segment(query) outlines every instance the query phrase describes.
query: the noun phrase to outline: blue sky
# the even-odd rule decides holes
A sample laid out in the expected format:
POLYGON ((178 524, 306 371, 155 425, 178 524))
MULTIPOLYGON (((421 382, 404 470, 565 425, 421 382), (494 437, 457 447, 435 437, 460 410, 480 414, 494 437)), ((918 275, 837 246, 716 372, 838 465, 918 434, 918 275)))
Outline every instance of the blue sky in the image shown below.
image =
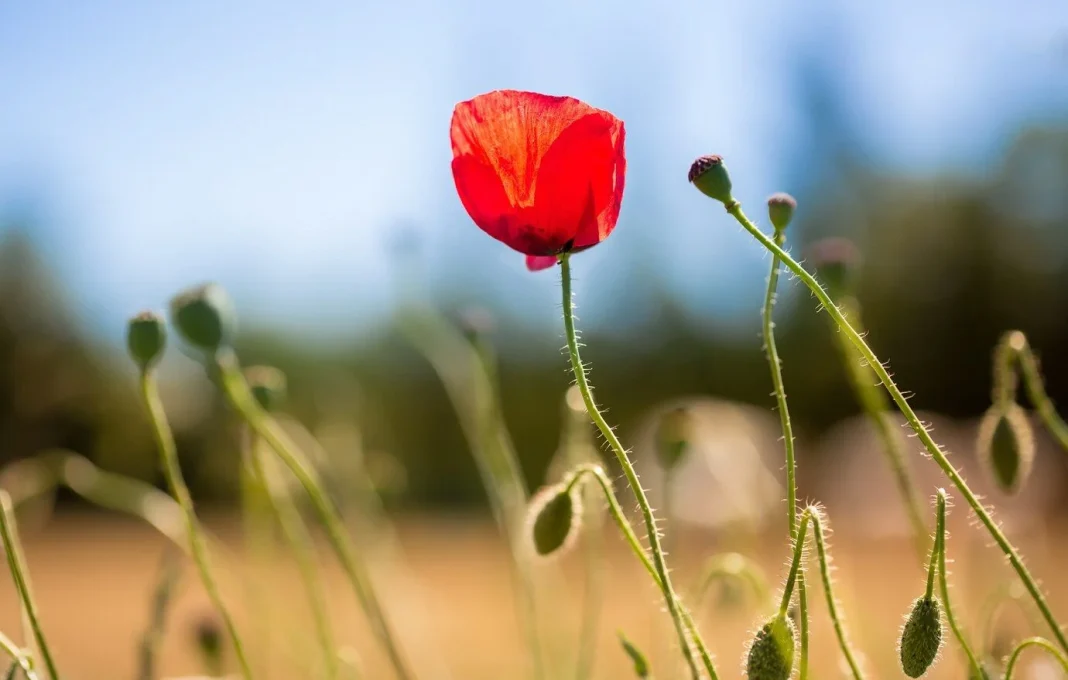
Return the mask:
POLYGON ((593 307, 643 270, 656 270, 695 307, 722 323, 754 317, 766 265, 760 250, 684 182, 692 158, 714 151, 727 157, 742 204, 758 207, 766 195, 800 181, 795 152, 806 144, 793 68, 802 54, 832 72, 843 109, 873 161, 928 172, 949 169, 973 171, 1004 148, 1021 124, 1068 115, 1068 6, 1061 0, 1017 3, 973 1, 865 3, 848 0, 755 3, 622 1, 487 3, 483 0, 308 3, 191 0, 185 3, 0 1, 0 209, 39 196, 50 218, 35 236, 70 288, 76 310, 104 337, 119 337, 124 319, 144 306, 162 307, 171 293, 191 283, 217 279, 229 288, 246 314, 291 329, 316 324, 335 330, 357 329, 389 311, 391 274, 387 242, 401 224, 419 233, 429 280, 440 289, 459 285, 537 320, 556 317, 558 288, 552 273, 527 275, 518 256, 480 233, 466 218, 452 187, 447 127, 454 102, 503 86, 577 96, 620 116, 627 123, 629 175, 620 226, 609 241, 581 257, 577 290, 593 307))

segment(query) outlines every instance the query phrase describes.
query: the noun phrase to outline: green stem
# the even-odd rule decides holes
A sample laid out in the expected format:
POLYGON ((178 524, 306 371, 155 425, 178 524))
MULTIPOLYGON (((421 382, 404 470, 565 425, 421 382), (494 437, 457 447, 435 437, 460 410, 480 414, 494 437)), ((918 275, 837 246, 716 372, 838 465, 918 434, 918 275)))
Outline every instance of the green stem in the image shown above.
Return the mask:
POLYGON ((938 554, 939 588, 949 625, 955 637, 965 653, 969 663, 977 678, 983 677, 983 670, 979 659, 968 642, 953 612, 948 585, 948 578, 946 566, 946 516, 947 496, 944 489, 939 489, 937 494, 936 525, 936 550, 938 554))
POLYGON ((1040 637, 1032 637, 1022 641, 1015 647, 1008 660, 1005 671, 1004 680, 1012 680, 1012 675, 1019 658, 1022 652, 1029 647, 1034 646, 1040 647, 1049 653, 1059 664, 1064 672, 1068 674, 1068 659, 1052 642, 1040 637))
POLYGON ((249 449, 250 471, 265 491, 269 507, 293 554, 305 589, 317 636, 322 650, 327 678, 335 679, 340 675, 335 638, 330 622, 326 602, 326 596, 316 563, 313 540, 293 500, 284 485, 271 479, 265 465, 264 452, 259 450, 257 438, 252 438, 249 449))
POLYGON ((1053 435, 1064 449, 1068 451, 1068 424, 1059 416, 1053 403, 1045 389, 1037 359, 1024 334, 1018 330, 1008 334, 1005 342, 1015 351, 1029 399, 1049 432, 1053 435))
POLYGON ((825 532, 821 515, 815 508, 809 508, 804 512, 812 517, 813 525, 813 532, 816 543, 820 572, 829 615, 832 621, 840 649, 845 657, 855 680, 862 680, 863 675, 854 653, 846 635, 841 616, 838 610, 831 577, 825 537, 825 532))
POLYGON ((794 274, 798 276, 812 292, 840 329, 854 345, 875 372, 932 458, 954 485, 1005 555, 1031 595, 1062 649, 1068 650, 1068 641, 1052 613, 1037 583, 1023 562, 1019 554, 949 460, 908 403, 907 399, 894 382, 886 368, 860 335, 851 325, 816 279, 785 251, 753 225, 744 214, 736 200, 728 204, 728 212, 758 241, 773 254, 778 256, 794 274))
MULTIPOLYGON (((923 506, 910 472, 898 434, 888 415, 889 405, 885 393, 879 389, 870 368, 866 367, 858 351, 842 333, 835 333, 854 393, 882 443, 882 451, 892 473, 912 528, 913 543, 919 560, 924 560, 927 551, 928 531, 924 517, 923 506)), ((860 307, 856 298, 846 298, 839 303, 843 313, 860 333, 865 333, 860 318, 860 307)))
MULTIPOLYGON (((773 314, 779 276, 779 258, 773 255, 769 275, 762 315, 764 344, 770 369, 783 434, 787 483, 787 509, 789 534, 792 540, 797 538, 797 497, 795 444, 782 370, 782 363, 780 359, 774 334, 774 321, 773 314)), ((808 680, 809 638, 807 610, 807 595, 804 574, 801 573, 798 580, 799 604, 803 609, 801 619, 800 680, 808 680)), ((786 235, 784 229, 775 229, 774 242, 781 247, 785 242, 786 235)))
POLYGON ((701 677, 685 627, 682 613, 683 607, 672 586, 661 544, 659 532, 652 508, 626 451, 601 413, 594 399, 580 355, 575 323, 570 270, 570 254, 566 253, 560 256, 564 324, 569 354, 574 375, 588 413, 612 449, 625 475, 642 513, 655 568, 660 577, 660 585, 668 611, 673 621, 682 651, 693 678, 697 680, 701 677))
POLYGON ((139 680, 152 680, 156 678, 156 662, 159 648, 163 641, 166 618, 180 575, 180 552, 172 546, 168 546, 161 565, 159 579, 153 596, 150 622, 141 642, 138 676, 139 680))
MULTIPOLYGON (((663 590, 663 583, 658 570, 641 542, 622 509, 612 487, 612 483, 599 465, 587 464, 576 467, 570 474, 568 491, 586 476, 593 476, 598 483, 609 506, 609 512, 619 528, 631 550, 641 563, 657 587, 663 590)), ((709 651, 700 634, 692 617, 684 607, 680 613, 686 630, 697 646, 699 655, 710 680, 719 680, 709 651)))
POLYGON ((59 675, 52 655, 45 638, 35 602, 30 589, 25 559, 18 536, 15 517, 10 496, 6 491, 0 490, 0 533, 9 568, 37 647, 52 680, 59 680, 59 675))
POLYGON ((809 519, 809 513, 802 513, 800 522, 797 528, 796 535, 793 539, 793 554, 787 578, 784 586, 778 615, 783 618, 787 615, 798 576, 802 568, 804 545, 809 519))
POLYGON ((207 549, 193 505, 192 499, 181 472, 174 440, 158 392, 158 388, 150 371, 142 371, 140 379, 141 394, 153 427, 153 431, 159 451, 161 465, 169 488, 181 509, 190 549, 206 592, 220 615, 231 639, 243 678, 249 680, 252 676, 252 671, 234 621, 221 596, 211 568, 207 549))
POLYGON ((24 652, 11 639, 4 634, 0 632, 0 648, 12 658, 17 665, 24 673, 26 680, 39 680, 39 676, 35 672, 31 663, 24 652))
POLYGON ((407 680, 412 677, 400 652, 371 581, 367 568, 358 558, 356 549, 344 526, 338 511, 317 480, 315 474, 301 454, 298 446, 256 402, 233 355, 229 354, 218 357, 216 362, 223 390, 230 403, 257 435, 263 438, 302 485, 312 502, 312 506, 327 533, 328 540, 342 565, 378 640, 383 646, 398 677, 407 680))

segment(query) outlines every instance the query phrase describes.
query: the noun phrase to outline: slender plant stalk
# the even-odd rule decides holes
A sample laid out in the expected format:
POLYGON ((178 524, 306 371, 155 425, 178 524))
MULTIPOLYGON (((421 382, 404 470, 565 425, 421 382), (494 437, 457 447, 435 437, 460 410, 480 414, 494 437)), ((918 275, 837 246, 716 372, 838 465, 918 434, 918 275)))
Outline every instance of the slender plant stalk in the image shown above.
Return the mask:
POLYGON ((841 615, 838 611, 829 565, 830 561, 826 544, 825 530, 821 513, 814 508, 810 508, 805 511, 806 515, 811 517, 813 525, 813 534, 816 544, 821 578, 829 615, 832 621, 840 649, 846 659, 855 680, 863 680, 863 674, 854 652, 846 634, 841 615))
POLYGON ((575 327, 574 305, 571 288, 570 253, 564 253, 560 258, 563 311, 566 339, 573 372, 588 413, 612 449, 625 475, 642 513, 655 568, 660 577, 660 585, 668 611, 674 623, 684 657, 694 680, 698 680, 701 676, 686 629, 682 612, 684 608, 672 586, 652 508, 626 451, 601 413, 594 399, 580 355, 577 333, 575 327))
POLYGON ((179 558, 180 553, 172 546, 168 546, 160 567, 160 574, 152 600, 151 618, 147 629, 142 637, 140 649, 138 680, 156 680, 156 662, 159 648, 163 641, 166 618, 181 572, 179 558))
POLYGON ((355 545, 345 529, 338 510, 323 489, 295 443, 255 401, 234 356, 227 354, 216 358, 223 391, 230 403, 257 435, 263 438, 302 485, 312 502, 312 506, 327 533, 330 544, 345 571, 376 636, 386 652, 398 678, 408 680, 413 677, 397 645, 365 564, 359 560, 355 545))
POLYGON ((26 679, 27 680, 39 680, 39 677, 34 670, 31 662, 22 649, 7 636, 0 631, 0 650, 2 650, 12 658, 16 668, 21 669, 26 679))
MULTIPOLYGON (((882 443, 881 449, 891 470, 911 526, 914 546, 918 557, 921 561, 925 558, 928 546, 928 530, 924 518, 923 507, 902 448, 901 442, 888 415, 889 405, 885 394, 873 379, 874 375, 864 362, 857 350, 842 333, 834 333, 853 389, 858 401, 875 430, 882 443)), ((863 334, 859 302, 853 297, 842 299, 840 306, 845 317, 863 334)))
MULTIPOLYGON (((797 538, 797 496, 795 443, 780 359, 774 334, 774 308, 776 300, 779 275, 779 258, 773 255, 769 275, 762 315, 763 337, 783 434, 787 483, 787 508, 789 536, 793 540, 797 538)), ((807 610, 807 595, 803 567, 798 580, 799 606, 804 604, 800 624, 800 680, 807 680, 809 661, 809 638, 807 610)), ((784 244, 786 236, 784 229, 775 229, 774 240, 780 247, 784 244)))
POLYGON ((968 642, 965 635, 954 614, 950 597, 946 564, 946 519, 947 496, 944 489, 939 489, 937 494, 936 507, 936 549, 938 554, 939 588, 948 623, 955 637, 967 656, 970 667, 975 673, 977 678, 984 677, 980 660, 968 642))
POLYGON ((46 641, 34 598, 29 585, 28 572, 18 535, 11 499, 6 491, 0 490, 0 535, 10 571, 39 653, 43 660, 50 680, 59 680, 59 676, 53 657, 46 641))
POLYGON ((339 663, 334 632, 330 622, 326 602, 326 595, 315 558, 313 540, 292 498, 282 484, 272 482, 265 465, 264 452, 259 450, 258 438, 252 436, 249 450, 249 462, 252 468, 251 473, 266 492, 269 507, 295 559, 306 592, 308 603, 323 656, 326 677, 333 680, 339 676, 339 663))
MULTIPOLYGON (((631 549, 657 587, 663 590, 663 584, 659 572, 623 511, 615 494, 611 482, 600 465, 586 464, 574 469, 571 473, 568 490, 588 476, 592 476, 596 480, 604 495, 611 516, 631 549)), ((685 629, 695 643, 703 665, 711 680, 719 680, 709 651, 700 634, 690 613, 684 607, 680 612, 685 629)))
POLYGON ((141 394, 153 427, 153 431, 159 451, 161 464, 169 488, 182 511, 189 547, 206 592, 217 610, 231 639, 242 675, 247 680, 252 678, 251 667, 235 623, 221 595, 211 567, 209 554, 193 505, 193 501, 180 469, 175 443, 159 395, 155 379, 150 371, 142 371, 140 378, 141 394))
POLYGON ((1025 335, 1019 331, 1012 331, 1003 336, 1000 346, 1007 347, 1018 363, 1028 396, 1040 418, 1050 433, 1055 437, 1063 449, 1068 450, 1068 424, 1059 416, 1053 403, 1045 389, 1037 359, 1025 335))
POLYGON ((803 558, 804 546, 809 520, 809 513, 802 513, 801 520, 797 527, 796 535, 793 541, 793 556, 790 563, 790 567, 784 587, 778 612, 778 616, 783 617, 787 616, 796 583, 800 573, 803 569, 803 558))
POLYGON ((1014 670, 1021 654, 1029 647, 1035 646, 1044 650, 1050 654, 1058 663, 1064 673, 1068 674, 1068 657, 1050 641, 1040 637, 1031 637, 1020 642, 1014 649, 1010 655, 1005 670, 1004 680, 1012 680, 1014 670))
POLYGON ((1062 631, 1036 581, 1024 564, 1020 555, 929 433, 909 404, 907 399, 894 382, 888 371, 861 336, 852 326, 817 280, 784 250, 755 226, 744 214, 739 203, 733 201, 728 204, 728 212, 759 242, 774 255, 778 256, 794 274, 804 282, 838 326, 860 352, 863 358, 872 368, 935 462, 954 485, 1005 555, 1031 595, 1062 649, 1068 650, 1068 639, 1062 631))

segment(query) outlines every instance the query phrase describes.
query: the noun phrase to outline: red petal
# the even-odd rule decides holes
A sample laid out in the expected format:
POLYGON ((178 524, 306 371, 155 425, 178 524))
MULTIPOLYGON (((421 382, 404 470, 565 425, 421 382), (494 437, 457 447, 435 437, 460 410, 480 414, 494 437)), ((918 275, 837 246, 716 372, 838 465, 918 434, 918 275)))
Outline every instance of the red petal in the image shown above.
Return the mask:
POLYGON ((539 256, 529 255, 525 257, 526 266, 529 271, 538 271, 550 268, 557 264, 558 260, 556 256, 539 256))
POLYGON ((607 113, 599 112, 584 117, 567 128, 560 136, 546 154, 539 169, 533 210, 519 214, 520 220, 537 226, 544 240, 562 249, 568 245, 586 247, 601 241, 614 226, 622 193, 621 183, 617 179, 617 166, 620 155, 616 131, 622 127, 619 121, 607 113), (612 223, 601 226, 601 213, 609 214, 612 223))
POLYGON ((489 165, 471 154, 454 158, 452 165, 454 180, 461 202, 476 225, 491 236, 514 247, 509 238, 510 233, 515 230, 510 228, 514 218, 514 210, 506 195, 499 177, 489 165))

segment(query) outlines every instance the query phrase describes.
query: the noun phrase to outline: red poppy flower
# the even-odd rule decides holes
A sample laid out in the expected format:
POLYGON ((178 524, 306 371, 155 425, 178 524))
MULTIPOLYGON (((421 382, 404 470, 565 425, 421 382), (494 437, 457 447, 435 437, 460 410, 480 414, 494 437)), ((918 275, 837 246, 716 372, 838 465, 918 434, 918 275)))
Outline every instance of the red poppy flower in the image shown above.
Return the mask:
POLYGON ((573 98, 505 90, 484 94, 456 105, 451 122, 452 168, 459 197, 474 222, 485 232, 528 257, 528 268, 541 269, 550 266, 558 254, 590 248, 606 238, 616 226, 624 188, 625 163, 623 122, 604 110, 599 110, 573 98))

